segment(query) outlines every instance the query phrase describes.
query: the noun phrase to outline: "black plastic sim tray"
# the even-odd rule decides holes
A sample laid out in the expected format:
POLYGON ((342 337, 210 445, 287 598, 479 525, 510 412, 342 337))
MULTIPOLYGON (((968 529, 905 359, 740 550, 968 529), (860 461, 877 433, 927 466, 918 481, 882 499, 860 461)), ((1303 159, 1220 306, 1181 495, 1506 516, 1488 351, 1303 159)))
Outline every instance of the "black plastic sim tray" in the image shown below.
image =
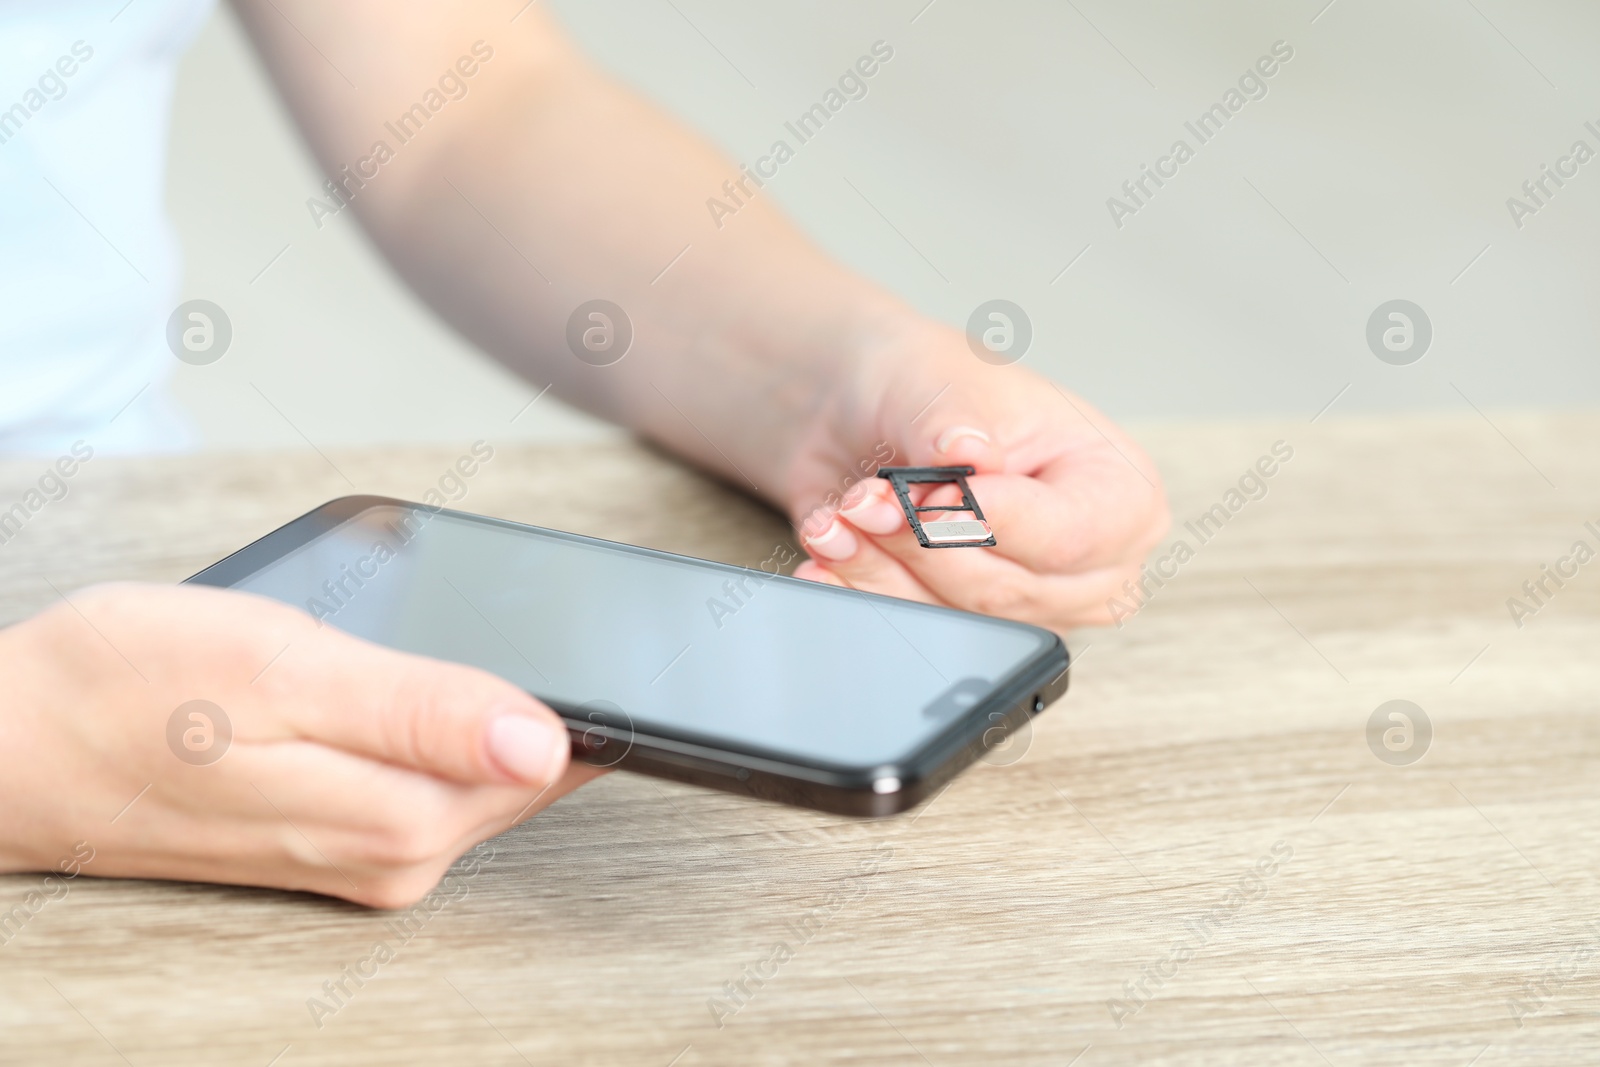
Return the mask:
POLYGON ((947 467, 882 467, 877 475, 890 481, 920 546, 926 548, 969 547, 988 547, 997 544, 994 535, 966 481, 966 476, 976 473, 972 466, 951 466, 947 467), (908 491, 910 484, 956 484, 962 492, 962 503, 958 505, 915 506, 908 491), (971 512, 973 519, 921 522, 919 512, 971 512))

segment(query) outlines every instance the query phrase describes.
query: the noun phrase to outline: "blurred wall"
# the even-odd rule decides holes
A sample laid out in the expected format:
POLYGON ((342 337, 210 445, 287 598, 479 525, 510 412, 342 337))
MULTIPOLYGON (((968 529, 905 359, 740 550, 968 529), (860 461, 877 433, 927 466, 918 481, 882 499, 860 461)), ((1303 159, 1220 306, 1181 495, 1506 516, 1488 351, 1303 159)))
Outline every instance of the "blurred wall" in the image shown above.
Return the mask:
MULTIPOLYGON (((736 160, 752 161, 879 39, 895 57, 766 187, 828 249, 937 317, 960 325, 982 301, 1003 297, 1026 311, 1034 332, 1026 360, 1125 420, 1315 415, 1380 410, 1576 406, 1600 402, 1595 296, 1600 278, 1600 156, 1524 193, 1581 140, 1600 154, 1600 4, 1498 0, 1117 3, 1112 0, 758 4, 719 0, 561 0, 551 6, 598 61, 710 136, 736 160), (1367 328, 1375 310, 1395 298, 1413 302, 1432 325, 1422 358, 1401 366, 1375 356, 1367 328), (1187 126, 1217 103, 1238 106, 1205 141, 1187 126), (1271 77, 1244 78, 1280 42, 1271 77), (1172 176, 1123 191, 1158 163, 1172 176), (1160 164, 1181 138, 1194 156, 1160 164)), ((318 442, 596 437, 613 431, 546 398, 510 424, 535 391, 465 347, 397 285, 345 214, 314 231, 303 204, 321 182, 225 8, 208 24, 181 71, 169 201, 189 255, 185 295, 212 298, 253 326, 216 366, 181 369, 175 389, 213 446, 300 443, 295 430, 250 391, 318 379, 326 389, 294 396, 296 425, 318 442)))

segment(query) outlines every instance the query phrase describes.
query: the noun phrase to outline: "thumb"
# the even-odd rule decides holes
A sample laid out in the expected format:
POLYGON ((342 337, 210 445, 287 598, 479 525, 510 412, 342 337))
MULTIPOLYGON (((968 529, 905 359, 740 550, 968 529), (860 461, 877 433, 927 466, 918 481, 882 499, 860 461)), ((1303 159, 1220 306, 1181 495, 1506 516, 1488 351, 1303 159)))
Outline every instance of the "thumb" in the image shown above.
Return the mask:
POLYGON ((1004 470, 1004 452, 994 443, 1000 428, 970 384, 953 373, 948 377, 935 372, 931 379, 920 382, 920 387, 901 387, 892 392, 883 428, 896 452, 887 464, 910 466, 973 466, 977 472, 990 473, 1004 470), (944 382, 929 401, 924 391, 944 382))
POLYGON ((1003 451, 994 443, 985 419, 975 412, 956 410, 931 414, 918 425, 910 426, 906 443, 906 458, 899 462, 914 466, 972 466, 980 473, 1001 471, 1004 465, 1003 451))
POLYGON ((302 729, 314 739, 363 755, 454 781, 477 784, 518 784, 542 787, 558 781, 567 768, 571 747, 566 726, 551 709, 509 682, 483 670, 388 650, 330 628, 319 632, 319 639, 284 677, 301 698, 302 729))

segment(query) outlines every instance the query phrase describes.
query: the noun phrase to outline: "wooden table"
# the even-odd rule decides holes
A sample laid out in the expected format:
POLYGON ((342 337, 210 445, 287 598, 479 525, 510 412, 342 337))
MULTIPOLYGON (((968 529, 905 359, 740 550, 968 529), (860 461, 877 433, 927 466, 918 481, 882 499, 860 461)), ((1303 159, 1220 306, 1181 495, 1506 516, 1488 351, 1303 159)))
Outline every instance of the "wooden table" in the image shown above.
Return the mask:
MULTIPOLYGON (((1195 555, 1123 628, 1071 635, 1078 660, 1071 694, 1038 720, 1029 752, 1013 766, 978 766, 920 811, 882 822, 852 822, 623 774, 612 775, 494 842, 494 858, 335 1016, 315 1027, 306 1001, 383 936, 392 916, 310 896, 210 886, 81 879, 0 950, 0 1059, 7 1063, 257 1064, 437 1064, 990 1063, 1567 1064, 1600 1061, 1600 722, 1600 562, 1587 567, 1517 629, 1505 601, 1580 538, 1599 548, 1600 419, 1469 417, 1146 429, 1195 555), (1368 748, 1368 717, 1390 699, 1413 700, 1432 722, 1432 743, 1419 761, 1392 766, 1368 748), (1185 529, 1281 439, 1295 454, 1204 546, 1185 529), (777 942, 792 956, 770 973, 777 942)), ((16 620, 70 587, 115 576, 174 581, 349 486, 417 498, 445 469, 463 448, 330 454, 256 455, 93 462, 0 553, 0 619, 16 620)), ((639 447, 500 450, 461 504, 468 509, 742 563, 759 563, 788 532, 774 516, 639 447)), ((0 502, 13 500, 41 465, 18 462, 0 469, 0 502)), ((0 877, 0 911, 24 897, 32 878, 0 877)))

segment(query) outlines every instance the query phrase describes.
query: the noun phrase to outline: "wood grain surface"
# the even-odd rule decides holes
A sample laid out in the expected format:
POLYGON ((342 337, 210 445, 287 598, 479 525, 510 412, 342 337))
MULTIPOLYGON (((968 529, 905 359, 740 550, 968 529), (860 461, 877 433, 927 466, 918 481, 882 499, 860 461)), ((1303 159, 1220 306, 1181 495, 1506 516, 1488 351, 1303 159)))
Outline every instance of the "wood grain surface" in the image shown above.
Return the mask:
MULTIPOLYGON (((881 822, 846 820, 615 773, 494 841, 451 899, 400 940, 393 915, 311 896, 212 886, 80 878, 0 947, 0 1062, 103 1064, 829 1064, 1567 1064, 1600 1062, 1600 721, 1600 561, 1583 568, 1517 628, 1505 602, 1600 524, 1600 421, 1590 416, 1469 417, 1148 428, 1141 433, 1164 470, 1190 557, 1123 627, 1069 635, 1077 659, 1071 693, 1037 720, 1028 750, 1011 765, 979 765, 921 810, 881 822), (1390 699, 1415 701, 1433 727, 1421 759, 1395 766, 1368 747, 1368 718, 1390 699), (1279 440, 1294 454, 1203 543, 1184 525, 1217 504, 1279 440), (384 939, 395 957, 318 1027, 307 1002, 384 939)), ((0 551, 0 621, 15 621, 84 583, 119 577, 173 582, 322 501, 355 490, 418 498, 468 445, 456 449, 93 460, 0 551)), ((748 565, 790 536, 779 518, 642 447, 498 449, 459 507, 748 565)), ((44 469, 42 459, 0 466, 0 507, 9 506, 44 469)), ((0 912, 22 901, 38 876, 0 877, 0 912)))

